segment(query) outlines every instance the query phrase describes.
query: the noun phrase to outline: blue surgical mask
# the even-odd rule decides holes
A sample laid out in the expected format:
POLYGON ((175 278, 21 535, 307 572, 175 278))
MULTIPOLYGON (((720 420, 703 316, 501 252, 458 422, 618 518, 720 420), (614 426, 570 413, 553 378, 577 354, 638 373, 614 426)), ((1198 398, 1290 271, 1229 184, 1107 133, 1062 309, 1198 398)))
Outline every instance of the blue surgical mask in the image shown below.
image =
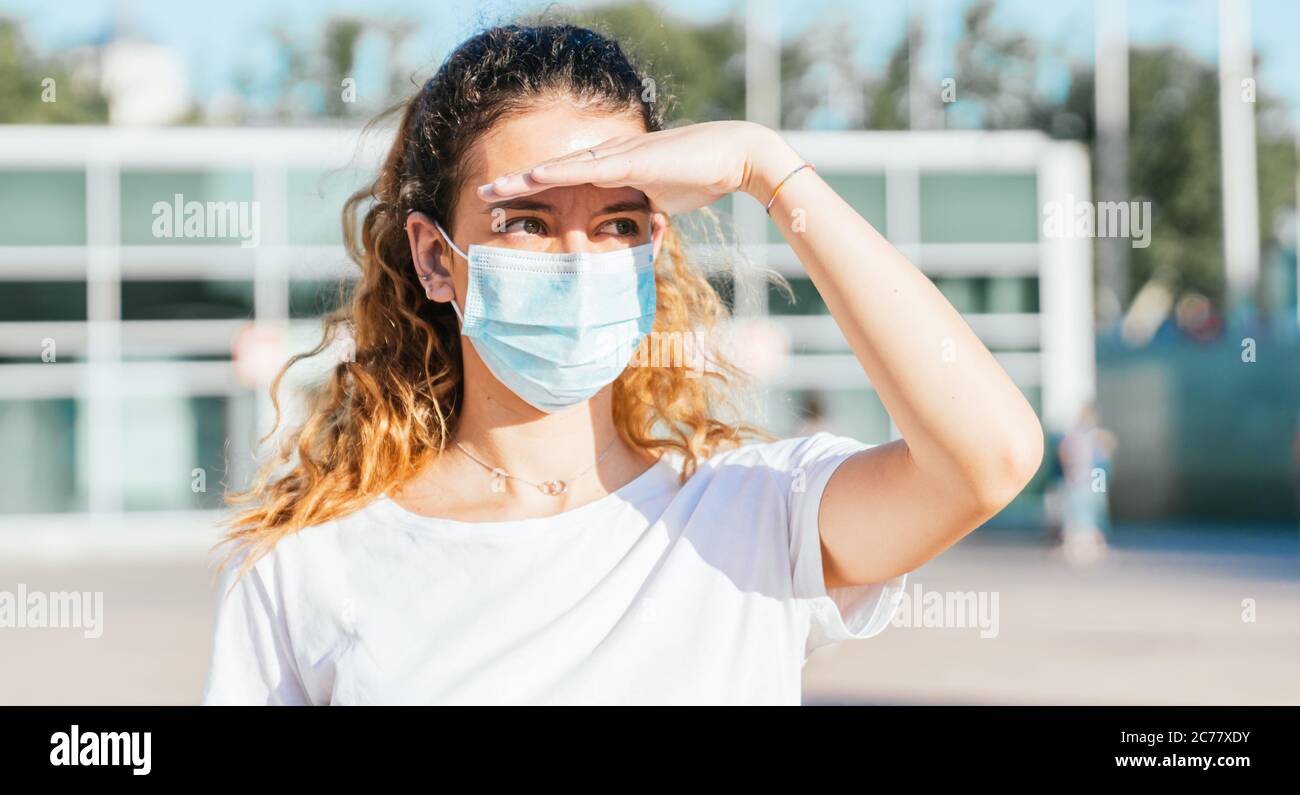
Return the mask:
POLYGON ((461 324, 461 334, 473 341, 474 348, 494 376, 527 403, 549 413, 583 402, 620 376, 640 342, 652 330, 656 308, 653 248, 649 243, 602 253, 548 253, 471 244, 466 256, 441 226, 436 225, 451 248, 468 262, 468 285, 464 308, 451 300, 461 324))

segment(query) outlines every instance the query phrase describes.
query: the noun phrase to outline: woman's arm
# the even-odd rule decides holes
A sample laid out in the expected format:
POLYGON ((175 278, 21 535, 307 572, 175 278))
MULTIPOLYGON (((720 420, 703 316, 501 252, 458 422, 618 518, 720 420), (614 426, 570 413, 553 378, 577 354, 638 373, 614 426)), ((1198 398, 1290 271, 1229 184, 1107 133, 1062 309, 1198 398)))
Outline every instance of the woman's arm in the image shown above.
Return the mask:
MULTIPOLYGON (((824 574, 827 588, 883 581, 924 564, 1004 507, 1031 480, 1043 456, 1042 430, 1030 405, 987 349, 933 283, 809 168, 787 181, 770 213, 815 284, 903 438, 854 455, 836 470, 823 495, 820 511, 824 574)), ((634 186, 646 193, 655 208, 667 212, 691 211, 733 191, 744 191, 766 205, 779 181, 805 161, 773 131, 748 122, 717 122, 616 139, 526 171, 505 176, 479 189, 484 200, 534 193, 562 185, 634 186)))
MULTIPOLYGON (((914 569, 943 551, 1010 502, 1035 474, 1043 456, 1043 433, 1031 406, 985 346, 933 283, 809 168, 789 179, 771 207, 771 216, 802 263, 899 430, 903 439, 859 453, 839 467, 824 491, 820 519, 828 587, 880 581, 914 569)), ((756 132, 744 191, 765 204, 780 180, 804 161, 772 131, 756 132)))

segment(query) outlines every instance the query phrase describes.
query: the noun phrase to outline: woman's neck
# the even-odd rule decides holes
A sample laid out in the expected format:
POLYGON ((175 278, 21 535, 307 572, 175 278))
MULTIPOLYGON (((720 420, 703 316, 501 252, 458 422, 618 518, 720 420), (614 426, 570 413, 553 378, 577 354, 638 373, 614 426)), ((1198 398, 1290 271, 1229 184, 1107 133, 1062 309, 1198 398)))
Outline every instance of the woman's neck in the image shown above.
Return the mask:
POLYGON ((393 496, 396 502, 417 513, 465 521, 498 521, 554 515, 594 501, 633 480, 655 462, 653 456, 627 443, 619 434, 612 418, 612 386, 607 387, 582 404, 551 414, 535 411, 513 396, 476 389, 475 379, 468 379, 454 437, 445 452, 393 496), (564 481, 563 494, 550 494, 534 485, 543 481, 564 481), (513 477, 497 480, 489 469, 499 467, 513 477))
POLYGON ((612 415, 611 387, 607 387, 585 402, 555 413, 540 412, 524 404, 512 395, 505 396, 473 388, 473 384, 466 384, 462 412, 452 441, 467 448, 472 455, 508 472, 533 481, 568 477, 593 464, 601 454, 620 443, 612 415))

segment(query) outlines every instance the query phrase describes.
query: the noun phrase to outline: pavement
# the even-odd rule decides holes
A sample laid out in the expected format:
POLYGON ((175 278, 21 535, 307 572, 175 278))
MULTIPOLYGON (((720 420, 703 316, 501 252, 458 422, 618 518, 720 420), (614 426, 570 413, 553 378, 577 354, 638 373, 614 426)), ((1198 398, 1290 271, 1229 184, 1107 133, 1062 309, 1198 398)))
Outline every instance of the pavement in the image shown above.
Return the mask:
POLYGON ((1089 566, 1072 566, 1058 550, 1027 543, 972 540, 959 545, 910 575, 907 589, 925 592, 997 592, 996 634, 968 621, 968 627, 925 626, 910 609, 876 637, 837 644, 814 652, 804 670, 806 704, 1076 704, 1235 705, 1300 704, 1300 558, 1295 537, 1234 538, 1231 532, 1219 535, 1177 534, 1113 548, 1102 560, 1089 566))

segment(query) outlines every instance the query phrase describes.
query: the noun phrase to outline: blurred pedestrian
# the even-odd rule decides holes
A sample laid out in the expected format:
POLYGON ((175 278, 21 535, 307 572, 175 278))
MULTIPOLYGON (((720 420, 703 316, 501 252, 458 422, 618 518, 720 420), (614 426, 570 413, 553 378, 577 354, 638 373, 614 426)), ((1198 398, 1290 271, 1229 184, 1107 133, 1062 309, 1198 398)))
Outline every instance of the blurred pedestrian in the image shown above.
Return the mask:
POLYGON ((1090 404, 1081 409, 1077 422, 1064 434, 1059 447, 1059 459, 1063 475, 1062 492, 1062 547, 1069 561, 1077 563, 1090 563, 1103 557, 1108 547, 1109 517, 1108 512, 1107 483, 1111 467, 1111 456, 1116 446, 1114 435, 1098 425, 1094 406, 1090 404))
POLYGON ((1300 408, 1297 408, 1295 424, 1295 429, 1292 446, 1293 468, 1293 486, 1296 498, 1297 516, 1297 522, 1300 523, 1300 408))

